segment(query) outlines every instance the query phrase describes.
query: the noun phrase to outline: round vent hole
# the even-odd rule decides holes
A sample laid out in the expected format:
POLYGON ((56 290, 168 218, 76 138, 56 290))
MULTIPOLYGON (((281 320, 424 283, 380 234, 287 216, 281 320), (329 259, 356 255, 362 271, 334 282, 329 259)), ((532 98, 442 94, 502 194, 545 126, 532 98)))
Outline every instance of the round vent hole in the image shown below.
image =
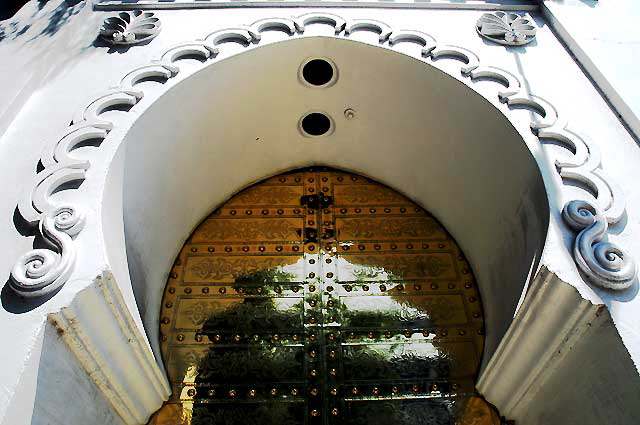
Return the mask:
POLYGON ((321 113, 310 113, 303 118, 301 124, 302 130, 306 133, 312 136, 320 136, 326 134, 330 130, 331 126, 331 122, 329 118, 325 115, 321 113))
POLYGON ((333 66, 327 61, 323 59, 313 59, 303 66, 302 74, 305 81, 310 84, 316 86, 322 86, 329 83, 332 79, 334 74, 333 66))

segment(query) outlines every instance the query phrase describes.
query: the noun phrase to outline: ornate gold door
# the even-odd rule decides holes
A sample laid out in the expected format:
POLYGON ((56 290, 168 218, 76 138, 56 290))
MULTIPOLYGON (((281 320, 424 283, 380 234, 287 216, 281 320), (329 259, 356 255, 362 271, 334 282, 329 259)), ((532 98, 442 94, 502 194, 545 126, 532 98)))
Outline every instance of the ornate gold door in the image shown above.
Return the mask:
POLYGON ((477 287, 467 262, 454 241, 431 215, 398 193, 362 177, 327 169, 309 169, 273 177, 238 194, 203 222, 186 243, 174 265, 164 295, 161 313, 161 347, 174 395, 152 419, 150 424, 258 424, 262 425, 315 424, 500 424, 497 415, 473 391, 483 345, 483 314, 477 287))

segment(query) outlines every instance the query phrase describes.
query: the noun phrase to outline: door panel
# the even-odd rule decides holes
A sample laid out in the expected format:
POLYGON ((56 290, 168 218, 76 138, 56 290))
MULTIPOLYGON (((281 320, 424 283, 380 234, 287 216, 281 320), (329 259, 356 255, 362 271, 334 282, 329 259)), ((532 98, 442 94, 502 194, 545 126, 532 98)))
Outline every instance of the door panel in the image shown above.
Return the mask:
POLYGON ((202 223, 185 244, 170 274, 161 309, 161 348, 173 390, 171 398, 151 420, 150 424, 372 424, 392 422, 402 424, 500 424, 497 414, 473 391, 483 345, 483 314, 476 283, 462 252, 436 219, 397 192, 359 176, 327 169, 308 169, 271 178, 236 195, 202 223))

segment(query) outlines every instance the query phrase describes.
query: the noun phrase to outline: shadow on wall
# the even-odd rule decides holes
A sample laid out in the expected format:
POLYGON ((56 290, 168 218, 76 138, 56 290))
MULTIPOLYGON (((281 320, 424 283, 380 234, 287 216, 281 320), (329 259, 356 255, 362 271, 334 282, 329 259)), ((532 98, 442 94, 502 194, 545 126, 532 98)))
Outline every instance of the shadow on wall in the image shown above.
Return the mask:
POLYGON ((56 34, 59 29, 73 16, 79 13, 87 2, 80 0, 33 0, 29 1, 19 0, 4 0, 0 6, 0 42, 6 39, 16 39, 27 33, 32 26, 33 22, 42 20, 46 22, 38 32, 32 35, 28 41, 34 40, 42 36, 46 36, 50 37, 56 34), (57 6, 45 7, 50 3, 56 2, 60 3, 57 6))

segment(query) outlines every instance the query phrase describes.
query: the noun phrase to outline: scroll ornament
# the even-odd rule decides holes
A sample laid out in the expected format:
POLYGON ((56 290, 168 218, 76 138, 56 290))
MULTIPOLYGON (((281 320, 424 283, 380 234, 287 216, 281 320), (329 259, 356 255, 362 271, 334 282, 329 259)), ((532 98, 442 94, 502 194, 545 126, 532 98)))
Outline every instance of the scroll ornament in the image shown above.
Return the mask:
POLYGON ((503 45, 518 46, 528 44, 535 38, 536 32, 536 28, 530 18, 513 13, 498 11, 500 12, 488 13, 483 14, 476 23, 476 29, 479 35, 487 39, 503 45))
POLYGON ((564 207, 562 213, 563 218, 570 227, 579 232, 574 244, 573 253, 575 261, 579 269, 595 284, 601 287, 611 289, 626 289, 632 284, 637 272, 635 263, 628 254, 616 245, 606 240, 608 225, 606 218, 590 203, 584 200, 574 200, 567 203, 564 207))
POLYGON ((36 297, 49 294, 61 287, 68 279, 75 262, 76 253, 72 238, 81 231, 85 223, 85 217, 83 213, 74 207, 66 205, 58 207, 43 216, 39 223, 41 234, 54 250, 44 249, 35 249, 23 254, 13 267, 8 285, 17 293, 25 297, 36 297))

